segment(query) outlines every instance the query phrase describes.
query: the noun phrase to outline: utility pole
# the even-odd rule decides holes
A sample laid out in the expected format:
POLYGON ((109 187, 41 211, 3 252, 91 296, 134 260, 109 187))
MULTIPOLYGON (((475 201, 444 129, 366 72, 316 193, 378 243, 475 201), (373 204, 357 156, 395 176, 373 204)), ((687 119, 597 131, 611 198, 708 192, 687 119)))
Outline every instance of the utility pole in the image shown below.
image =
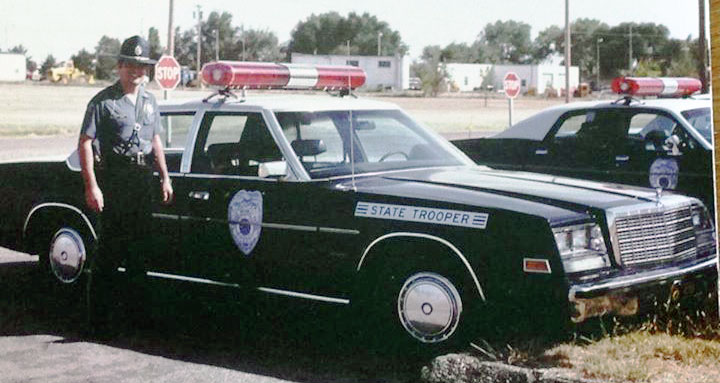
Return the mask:
POLYGON ((380 56, 381 56, 381 51, 382 53, 381 46, 381 41, 383 34, 382 32, 378 32, 378 38, 377 43, 378 51, 377 55, 380 56))
POLYGON ((600 62, 600 44, 605 40, 601 37, 598 37, 596 41, 596 61, 597 65, 596 82, 596 87, 599 91, 601 89, 600 82, 600 67, 601 69, 600 62))
POLYGON ((215 32, 215 60, 218 61, 219 61, 219 30, 217 29, 213 32, 215 32))
POLYGON ((173 24, 174 6, 174 0, 169 0, 169 11, 168 34, 168 55, 175 57, 174 56, 174 28, 173 24))
POLYGON ((201 67, 201 56, 202 34, 202 16, 201 5, 197 5, 197 10, 198 11, 194 12, 197 19, 197 63, 196 67, 197 73, 199 78, 201 67))
POLYGON ((708 93, 707 65, 707 52, 705 28, 705 7, 704 0, 699 0, 699 47, 698 58, 699 56, 698 70, 699 78, 702 84, 701 93, 708 93))
POLYGON ((570 70, 571 48, 571 35, 569 17, 569 0, 565 0, 565 62, 565 91, 566 95, 565 99, 566 103, 570 103, 570 70))
POLYGON ((629 27, 629 42, 628 73, 630 75, 632 75, 633 71, 633 46, 632 42, 633 38, 632 28, 632 24, 630 24, 629 27))

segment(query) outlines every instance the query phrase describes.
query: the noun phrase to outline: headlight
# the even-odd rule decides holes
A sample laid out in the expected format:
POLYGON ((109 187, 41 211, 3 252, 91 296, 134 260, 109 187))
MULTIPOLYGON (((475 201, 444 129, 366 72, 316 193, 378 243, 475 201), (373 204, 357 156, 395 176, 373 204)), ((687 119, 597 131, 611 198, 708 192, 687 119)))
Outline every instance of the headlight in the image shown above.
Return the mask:
POLYGON ((610 263, 601 228, 596 224, 582 224, 572 226, 553 228, 553 232, 555 239, 563 264, 566 273, 572 273, 609 267, 610 263))
POLYGON ((692 210, 692 222, 695 233, 698 255, 698 257, 704 257, 713 254, 715 251, 715 242, 716 233, 713 227, 713 224, 707 209, 700 205, 693 205, 692 210))

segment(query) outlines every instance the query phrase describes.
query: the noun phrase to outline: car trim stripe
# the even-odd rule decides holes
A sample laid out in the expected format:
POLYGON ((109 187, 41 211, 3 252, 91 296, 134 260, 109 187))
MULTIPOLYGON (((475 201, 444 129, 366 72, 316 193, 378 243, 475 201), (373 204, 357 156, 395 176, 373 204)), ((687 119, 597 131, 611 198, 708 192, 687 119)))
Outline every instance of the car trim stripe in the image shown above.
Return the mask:
POLYGON ((330 303, 343 304, 349 304, 350 300, 346 299, 336 298, 316 295, 312 294, 302 293, 291 291, 270 288, 264 287, 258 287, 257 290, 267 293, 286 296, 305 299, 318 301, 330 303))
MULTIPOLYGON (((342 304, 349 304, 351 300, 297 292, 264 287, 258 287, 257 290, 266 293, 292 297, 331 303, 342 304)), ((225 283, 203 278, 191 277, 150 271, 145 274, 150 277, 183 281, 188 282, 212 285, 235 288, 240 288, 240 284, 230 283, 225 283)), ((120 272, 126 272, 126 268, 120 267, 116 269, 120 272)))
POLYGON ((80 215, 85 222, 89 229, 95 241, 97 241, 97 235, 94 228, 89 219, 80 209, 74 206, 68 204, 53 202, 46 202, 48 203, 43 203, 36 206, 32 208, 26 219, 23 228, 23 237, 26 233, 28 224, 33 214, 37 211, 42 208, 49 207, 58 207, 67 209, 71 210, 80 215))
POLYGON ((357 266, 357 271, 360 271, 364 262, 365 258, 372 248, 374 246, 378 243, 386 239, 396 237, 412 237, 428 239, 436 241, 450 248, 463 263, 471 276, 480 296, 484 302, 486 298, 480 284, 475 272, 470 265, 466 257, 450 242, 442 238, 422 233, 402 232, 396 232, 384 235, 374 240, 365 250, 357 266))
POLYGON ((164 273, 147 271, 146 274, 147 276, 151 277, 176 280, 188 282, 204 284, 220 286, 227 287, 239 288, 240 285, 232 283, 228 283, 220 282, 208 279, 184 276, 164 273))
MULTIPOLYGON (((309 226, 302 225, 282 224, 264 222, 260 225, 264 228, 301 231, 337 234, 357 235, 361 233, 358 230, 338 228, 309 226)), ((160 213, 152 213, 153 218, 175 220, 191 220, 227 224, 230 223, 226 220, 212 218, 194 217, 160 213)))

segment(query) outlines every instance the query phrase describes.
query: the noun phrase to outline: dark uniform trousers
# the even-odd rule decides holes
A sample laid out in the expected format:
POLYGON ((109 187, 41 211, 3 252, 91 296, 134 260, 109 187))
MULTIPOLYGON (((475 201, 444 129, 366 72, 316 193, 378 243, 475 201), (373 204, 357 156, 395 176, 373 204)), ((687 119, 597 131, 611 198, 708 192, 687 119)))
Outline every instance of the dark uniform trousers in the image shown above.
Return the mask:
POLYGON ((104 199, 104 207, 100 216, 98 250, 94 259, 89 289, 89 320, 92 327, 106 329, 110 321, 118 316, 129 320, 135 324, 142 322, 145 293, 144 286, 146 256, 153 250, 152 241, 152 194, 154 190, 152 168, 132 163, 121 157, 110 157, 98 171, 98 180, 104 199), (125 272, 117 272, 120 267, 124 268, 125 272))

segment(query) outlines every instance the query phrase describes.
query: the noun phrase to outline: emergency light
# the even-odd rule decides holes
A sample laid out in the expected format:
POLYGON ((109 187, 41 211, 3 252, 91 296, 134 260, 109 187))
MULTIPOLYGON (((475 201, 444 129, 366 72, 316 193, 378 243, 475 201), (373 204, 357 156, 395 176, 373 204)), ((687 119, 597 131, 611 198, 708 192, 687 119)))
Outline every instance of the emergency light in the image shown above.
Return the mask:
POLYGON ((202 69, 202 79, 207 84, 228 88, 245 89, 275 88, 298 89, 323 89, 327 90, 348 89, 354 89, 364 85, 366 78, 365 72, 361 69, 353 66, 341 66, 269 63, 259 62, 219 61, 205 64, 202 69))
POLYGON ((618 77, 613 80, 612 85, 612 90, 617 93, 633 96, 688 96, 698 91, 702 88, 702 84, 698 79, 686 77, 680 78, 663 78, 641 77, 618 77))

